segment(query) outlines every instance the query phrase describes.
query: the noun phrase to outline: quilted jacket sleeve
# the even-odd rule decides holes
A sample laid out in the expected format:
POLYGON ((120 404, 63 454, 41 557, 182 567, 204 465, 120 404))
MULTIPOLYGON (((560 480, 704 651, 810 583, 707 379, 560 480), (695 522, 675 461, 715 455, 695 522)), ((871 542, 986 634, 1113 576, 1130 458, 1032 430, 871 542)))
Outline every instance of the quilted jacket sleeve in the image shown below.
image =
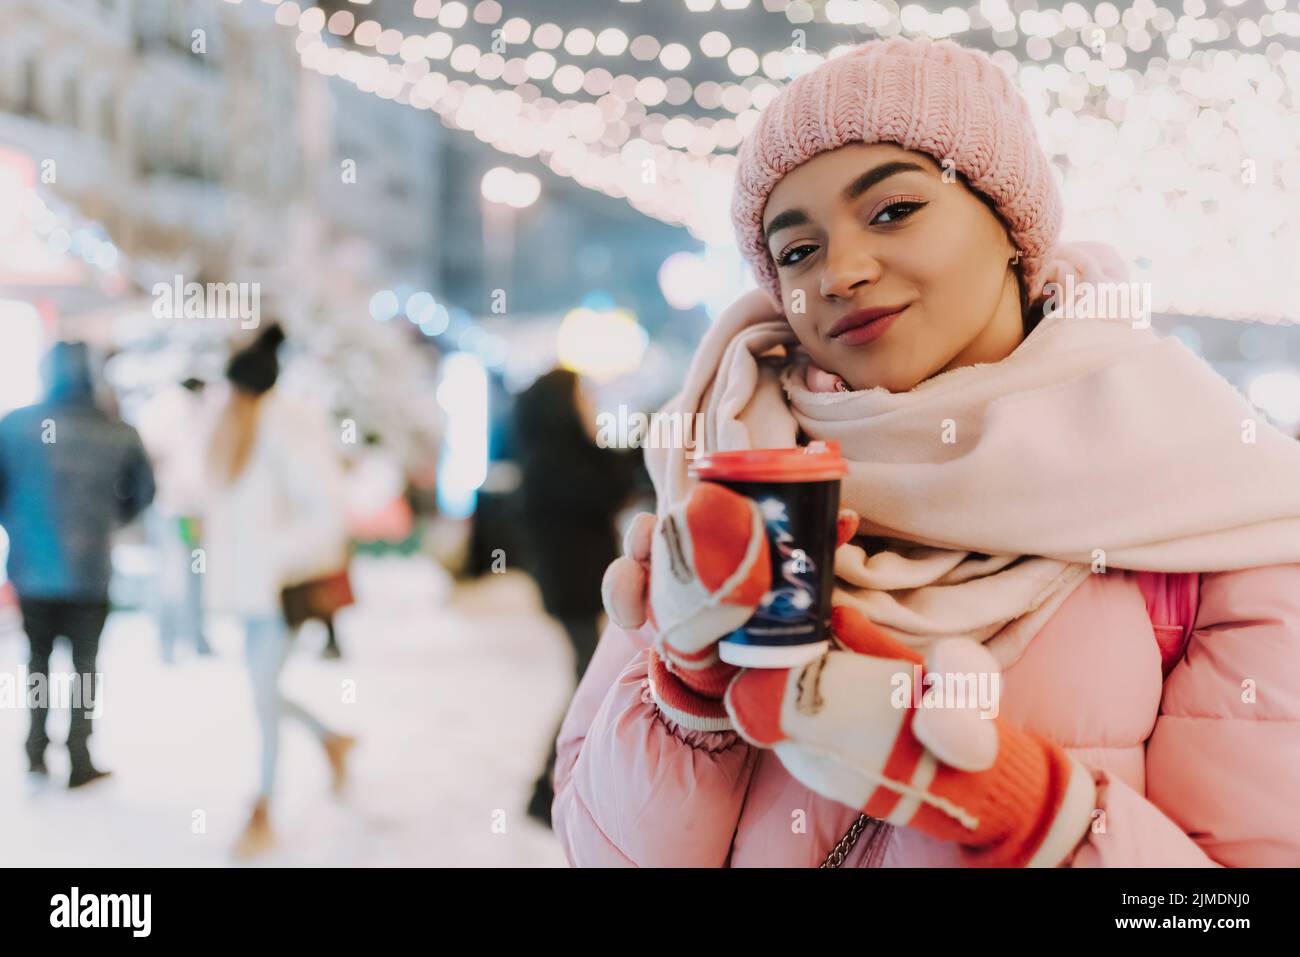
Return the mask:
POLYGON ((553 824, 571 866, 725 866, 755 760, 754 751, 733 732, 710 733, 683 730, 660 714, 649 692, 647 677, 648 634, 628 631, 609 624, 565 718, 557 744, 553 824))

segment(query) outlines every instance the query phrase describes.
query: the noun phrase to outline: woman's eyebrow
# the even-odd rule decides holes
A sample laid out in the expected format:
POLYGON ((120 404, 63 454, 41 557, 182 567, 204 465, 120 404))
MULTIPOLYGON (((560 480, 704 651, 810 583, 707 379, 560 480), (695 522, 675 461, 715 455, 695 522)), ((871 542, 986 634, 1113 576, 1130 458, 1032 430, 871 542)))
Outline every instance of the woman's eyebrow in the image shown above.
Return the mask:
POLYGON ((808 223, 809 219, 806 213, 799 209, 790 209, 777 214, 770 222, 764 231, 765 241, 770 241, 771 236, 782 229, 797 225, 802 225, 808 223))
POLYGON ((852 201, 885 179, 901 173, 910 171, 925 172, 924 168, 916 163, 908 161, 892 161, 880 165, 866 172, 857 178, 842 191, 842 197, 844 201, 852 201))
MULTIPOLYGON (((842 199, 846 202, 852 201, 885 179, 904 172, 926 172, 925 168, 916 163, 908 161, 891 161, 882 164, 860 175, 842 191, 842 199)), ((782 229, 808 223, 809 219, 806 213, 799 209, 789 209, 777 214, 764 229, 764 240, 770 240, 771 236, 782 229)))

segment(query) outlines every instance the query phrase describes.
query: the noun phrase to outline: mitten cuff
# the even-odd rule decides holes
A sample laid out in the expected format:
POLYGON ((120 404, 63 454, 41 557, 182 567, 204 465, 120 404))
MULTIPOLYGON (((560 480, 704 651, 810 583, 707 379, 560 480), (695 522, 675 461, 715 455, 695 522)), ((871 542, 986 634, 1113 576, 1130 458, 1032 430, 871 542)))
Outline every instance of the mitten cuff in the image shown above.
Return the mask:
POLYGON ((985 772, 957 771, 945 766, 938 774, 930 790, 966 807, 979 823, 956 840, 966 845, 966 858, 971 867, 1055 867, 1071 855, 1087 831, 1096 802, 1096 788, 1091 772, 1057 744, 998 720, 997 762, 985 772))
POLYGON ((666 718, 683 727, 698 731, 728 731, 734 729, 725 707, 720 699, 698 693, 669 671, 656 651, 652 649, 649 653, 648 674, 650 689, 656 705, 666 718))
POLYGON ((923 806, 912 823, 927 832, 965 845, 965 859, 970 866, 1001 867, 1056 866, 1069 857, 1087 830, 1095 803, 1095 785, 1090 771, 1056 744, 998 719, 998 756, 992 768, 978 772, 959 771, 940 763, 929 791, 967 813, 967 820, 961 824, 931 805, 923 806))
POLYGON ((661 641, 655 648, 664 666, 688 689, 700 696, 717 700, 722 699, 730 682, 741 669, 737 666, 722 661, 718 654, 718 645, 715 643, 695 655, 681 652, 661 641))

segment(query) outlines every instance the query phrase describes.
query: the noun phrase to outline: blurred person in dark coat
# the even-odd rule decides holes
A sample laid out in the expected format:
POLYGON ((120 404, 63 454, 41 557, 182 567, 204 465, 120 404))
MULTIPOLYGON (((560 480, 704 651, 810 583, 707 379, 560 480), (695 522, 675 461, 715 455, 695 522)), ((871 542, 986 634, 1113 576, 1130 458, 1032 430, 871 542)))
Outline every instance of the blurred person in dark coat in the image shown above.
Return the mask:
POLYGON ((71 760, 70 787, 79 787, 108 774, 94 767, 89 751, 99 638, 109 609, 108 594, 112 533, 135 518, 153 501, 155 487, 152 469, 136 430, 102 410, 95 402, 92 363, 85 343, 57 343, 42 364, 46 393, 42 402, 15 410, 0 421, 0 521, 10 538, 8 573, 17 593, 30 647, 28 678, 31 725, 26 747, 31 772, 47 774, 45 761, 50 655, 57 636, 69 639, 81 698, 74 698, 67 744, 71 760), (32 693, 41 684, 48 694, 32 693))
MULTIPOLYGON (((519 496, 524 565, 539 585, 546 612, 560 621, 573 648, 576 686, 595 652, 602 610, 601 583, 606 566, 619 554, 614 518, 634 489, 635 455, 596 445, 596 414, 577 374, 565 369, 553 369, 517 397, 513 419, 515 448, 522 475, 519 496)), ((550 826, 556 730, 546 766, 536 782, 529 808, 530 815, 550 826)))

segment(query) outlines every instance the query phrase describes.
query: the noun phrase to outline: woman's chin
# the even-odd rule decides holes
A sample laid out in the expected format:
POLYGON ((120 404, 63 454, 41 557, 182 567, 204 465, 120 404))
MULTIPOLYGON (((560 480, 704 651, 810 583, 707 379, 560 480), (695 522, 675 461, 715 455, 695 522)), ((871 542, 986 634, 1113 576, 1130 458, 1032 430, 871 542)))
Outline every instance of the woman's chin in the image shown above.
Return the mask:
POLYGON ((892 393, 909 391, 925 378, 902 368, 900 362, 890 362, 888 356, 873 357, 869 364, 842 361, 836 364, 844 368, 837 372, 854 391, 882 388, 892 393))

